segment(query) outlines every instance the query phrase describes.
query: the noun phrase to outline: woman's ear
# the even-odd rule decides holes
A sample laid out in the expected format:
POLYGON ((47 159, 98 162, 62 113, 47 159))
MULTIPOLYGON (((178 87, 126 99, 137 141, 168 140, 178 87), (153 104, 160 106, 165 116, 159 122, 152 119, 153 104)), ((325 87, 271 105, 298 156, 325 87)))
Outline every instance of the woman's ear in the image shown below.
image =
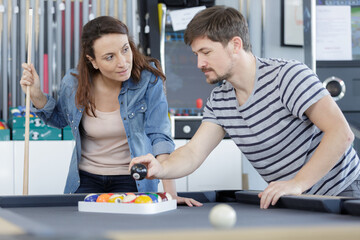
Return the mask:
POLYGON ((94 68, 94 69, 98 69, 98 67, 94 59, 88 55, 86 55, 86 57, 92 64, 94 68))

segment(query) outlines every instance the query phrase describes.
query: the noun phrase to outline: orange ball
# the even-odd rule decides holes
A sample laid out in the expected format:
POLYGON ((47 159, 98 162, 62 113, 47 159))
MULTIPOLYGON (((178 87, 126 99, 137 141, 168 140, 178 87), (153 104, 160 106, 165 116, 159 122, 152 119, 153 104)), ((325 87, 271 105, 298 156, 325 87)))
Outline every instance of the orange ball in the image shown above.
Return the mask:
POLYGON ((96 201, 97 202, 108 202, 108 201, 111 196, 110 194, 103 194, 99 195, 99 196, 96 201))

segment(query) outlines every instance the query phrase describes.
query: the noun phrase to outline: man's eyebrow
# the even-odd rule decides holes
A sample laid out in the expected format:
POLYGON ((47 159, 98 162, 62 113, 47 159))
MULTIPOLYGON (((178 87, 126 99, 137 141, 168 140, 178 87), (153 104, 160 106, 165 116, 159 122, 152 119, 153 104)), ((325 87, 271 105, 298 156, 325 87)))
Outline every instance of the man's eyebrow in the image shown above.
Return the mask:
POLYGON ((196 51, 192 51, 195 53, 198 52, 207 51, 211 50, 207 47, 203 47, 198 50, 196 51))

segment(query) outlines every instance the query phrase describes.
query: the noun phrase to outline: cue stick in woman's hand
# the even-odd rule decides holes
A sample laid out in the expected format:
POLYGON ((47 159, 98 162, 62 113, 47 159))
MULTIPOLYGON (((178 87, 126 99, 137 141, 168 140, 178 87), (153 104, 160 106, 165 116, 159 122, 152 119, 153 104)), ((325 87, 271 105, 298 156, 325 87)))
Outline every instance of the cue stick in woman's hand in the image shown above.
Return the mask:
MULTIPOLYGON (((29 172, 29 131, 30 99, 30 88, 28 85, 26 88, 26 101, 25 122, 25 133, 24 146, 25 144, 24 151, 24 166, 23 185, 23 195, 28 195, 29 172)), ((31 7, 29 10, 28 32, 28 53, 27 62, 30 66, 31 62, 32 39, 32 26, 33 14, 33 10, 31 7)))

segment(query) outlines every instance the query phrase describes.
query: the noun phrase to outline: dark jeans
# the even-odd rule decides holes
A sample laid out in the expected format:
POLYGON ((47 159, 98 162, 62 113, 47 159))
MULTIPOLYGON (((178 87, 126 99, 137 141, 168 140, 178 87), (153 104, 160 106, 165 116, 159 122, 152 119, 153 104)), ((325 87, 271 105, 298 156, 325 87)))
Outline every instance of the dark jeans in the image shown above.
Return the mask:
POLYGON ((76 192, 77 193, 106 193, 129 192, 138 192, 137 188, 136 183, 132 176, 128 175, 99 175, 93 174, 83 171, 79 171, 80 177, 80 185, 76 192))
POLYGON ((352 183, 343 191, 339 194, 338 195, 338 196, 353 197, 360 198, 360 174, 357 179, 352 183))

